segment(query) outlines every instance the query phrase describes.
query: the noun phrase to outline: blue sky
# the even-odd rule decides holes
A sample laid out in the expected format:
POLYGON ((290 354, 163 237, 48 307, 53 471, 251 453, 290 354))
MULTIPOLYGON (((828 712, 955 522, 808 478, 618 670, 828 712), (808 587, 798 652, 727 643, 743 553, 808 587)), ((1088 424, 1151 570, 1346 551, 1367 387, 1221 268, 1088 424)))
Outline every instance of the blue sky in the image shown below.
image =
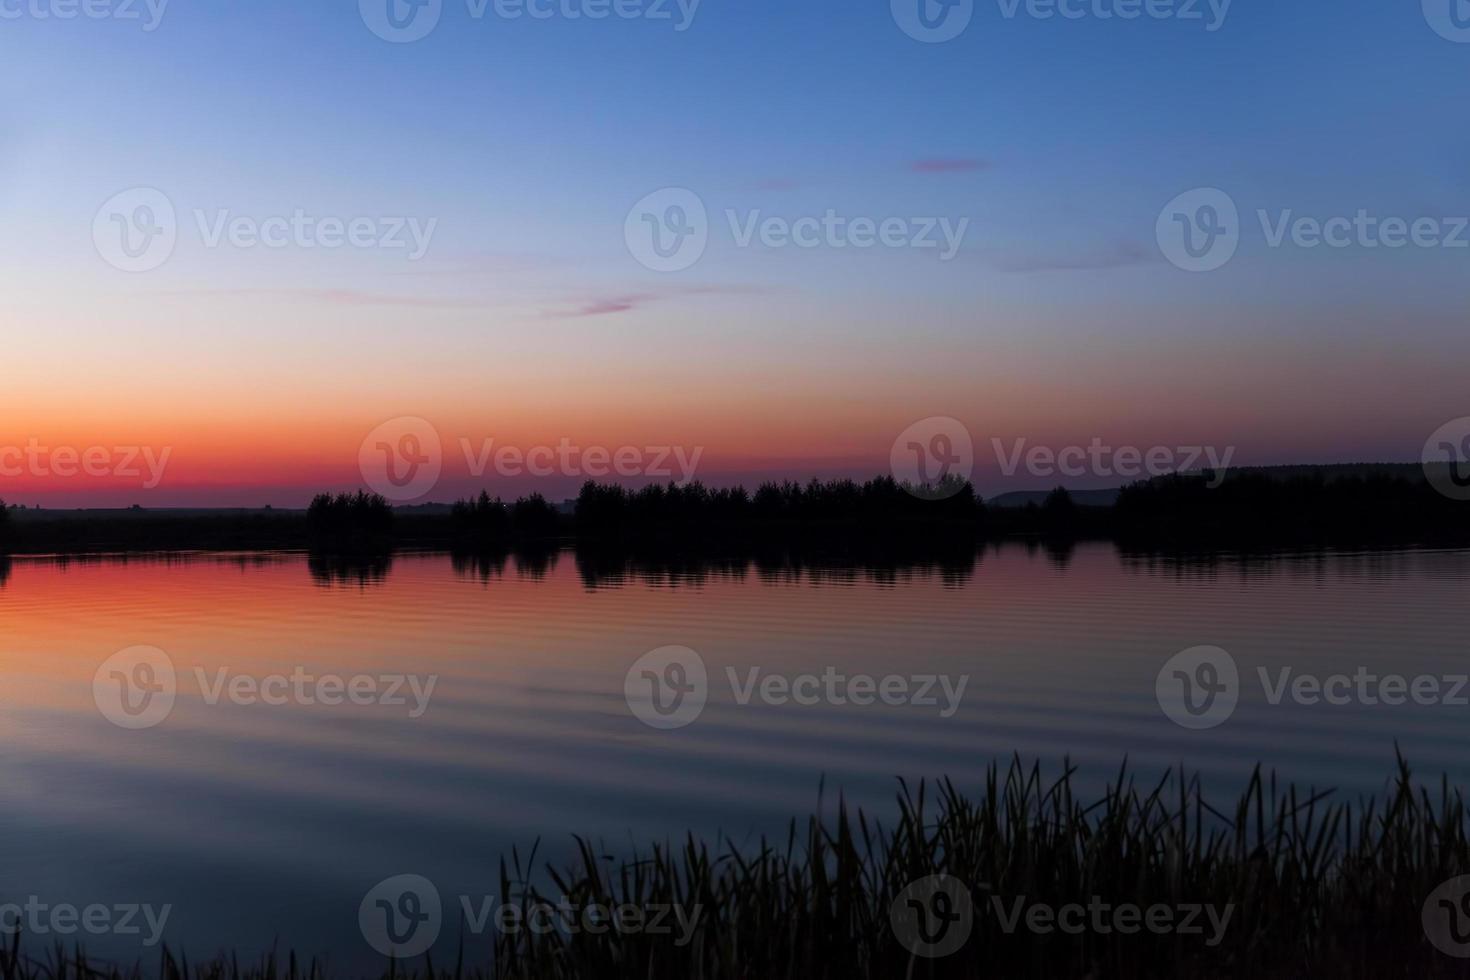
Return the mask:
POLYGON ((1470 215, 1470 137, 1462 119, 1470 46, 1439 37, 1417 3, 1233 3, 1216 31, 1203 20, 1006 17, 1000 0, 977 0, 969 29, 948 43, 922 44, 901 31, 887 2, 702 0, 684 32, 671 20, 473 19, 464 0, 446 0, 437 29, 413 44, 377 38, 354 3, 169 3, 151 33, 139 21, 36 18, 65 0, 11 0, 0 23, 0 74, 11 97, 0 111, 0 246, 10 342, 39 372, 2 406, 25 434, 45 428, 64 402, 69 423, 130 416, 144 429, 177 414, 226 438, 248 422, 246 372, 281 394, 281 410, 323 412, 322 426, 358 418, 322 405, 356 399, 364 417, 469 402, 496 416, 513 410, 486 397, 489 382, 522 390, 595 389, 627 403, 626 425, 718 402, 721 432, 768 383, 811 431, 783 435, 776 456, 807 439, 806 458, 868 452, 868 441, 839 439, 833 399, 882 405, 850 416, 850 429, 940 414, 1056 437, 1193 427, 1201 439, 1233 434, 1247 459, 1414 455, 1420 435, 1465 410, 1451 367, 1469 353, 1462 324, 1468 249, 1268 249, 1254 215, 1470 215), (205 249, 192 229, 194 208, 236 214, 409 215, 436 219, 432 250, 417 264, 377 252, 205 249), (736 248, 725 210, 769 216, 965 217, 963 251, 950 263, 916 250, 736 248), (102 202, 129 187, 160 188, 179 209, 180 246, 161 269, 134 276, 101 262, 88 232, 102 202), (652 273, 631 256, 622 229, 632 203, 663 186, 695 189, 710 210, 711 246, 692 270, 652 273), (1211 274, 1184 273, 1165 260, 1153 232, 1165 201, 1198 186, 1225 189, 1243 215, 1239 253, 1211 274), (338 365, 330 381, 279 358, 281 347, 338 365), (1162 405, 1151 419, 1131 408, 1133 397, 1162 405))

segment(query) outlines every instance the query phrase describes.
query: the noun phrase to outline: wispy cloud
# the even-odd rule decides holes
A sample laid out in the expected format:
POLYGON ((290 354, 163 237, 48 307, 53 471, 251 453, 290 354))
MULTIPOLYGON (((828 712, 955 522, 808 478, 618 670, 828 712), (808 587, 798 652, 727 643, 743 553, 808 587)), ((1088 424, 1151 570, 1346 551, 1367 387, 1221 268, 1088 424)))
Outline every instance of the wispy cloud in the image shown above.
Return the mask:
POLYGON ((547 313, 548 316, 556 318, 578 318, 613 314, 631 311, 646 303, 654 301, 660 298, 652 294, 631 294, 620 296, 592 299, 569 311, 547 313))
POLYGON ((1157 253, 1135 242, 1124 241, 1084 251, 1046 255, 1031 255, 1001 258, 994 261, 995 268, 1008 272, 1022 272, 1101 270, 1150 264, 1162 260, 1157 253))
POLYGON ((660 292, 633 292, 596 296, 586 299, 571 301, 574 305, 569 309, 546 311, 545 316, 558 319, 577 318, 608 315, 632 311, 652 303, 683 296, 724 295, 753 295, 769 291, 765 287, 749 284, 734 283, 730 284, 697 284, 660 292))
POLYGON ((928 158, 914 161, 910 166, 911 172, 929 174, 967 173, 988 170, 992 165, 991 161, 979 158, 928 158))

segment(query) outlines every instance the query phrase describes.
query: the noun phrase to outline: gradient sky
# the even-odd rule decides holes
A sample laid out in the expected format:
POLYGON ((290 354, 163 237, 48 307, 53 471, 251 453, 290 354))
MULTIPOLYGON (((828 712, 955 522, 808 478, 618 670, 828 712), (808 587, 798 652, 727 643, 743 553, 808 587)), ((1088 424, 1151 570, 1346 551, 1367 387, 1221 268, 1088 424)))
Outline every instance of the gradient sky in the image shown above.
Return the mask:
MULTIPOLYGON (((359 486, 358 449, 370 429, 397 415, 430 419, 455 457, 457 443, 703 446, 700 476, 711 481, 881 472, 902 429, 928 415, 961 418, 977 441, 976 481, 984 493, 1048 483, 996 473, 989 443, 1236 446, 1236 463, 1415 459, 1431 430, 1470 411, 1464 380, 1469 249, 1268 248, 1254 214, 1470 216, 1470 46, 1439 37, 1416 2, 1235 2, 1216 32, 1199 21, 1006 18, 998 0, 978 0, 969 30, 946 44, 921 44, 900 31, 886 0, 703 0, 685 32, 668 21, 471 18, 464 0, 446 0, 438 29, 417 43, 390 44, 369 31, 355 3, 172 1, 151 33, 139 21, 38 18, 29 11, 58 0, 3 0, 0 21, 0 285, 6 383, 0 387, 0 446, 147 446, 172 452, 165 480, 152 490, 124 478, 0 477, 0 498, 49 506, 303 503, 311 490, 359 486), (207 248, 194 226, 194 209, 238 215, 407 216, 438 221, 428 254, 412 263, 400 251, 207 248), (932 251, 738 248, 725 225, 726 208, 768 216, 965 217, 971 222, 961 253, 944 263, 932 251), (1159 210, 1179 192, 1212 185, 1232 195, 1244 218, 1241 248, 1222 270, 1194 275, 1167 263, 1154 237, 1159 210), (657 274, 637 263, 623 241, 624 218, 641 197, 670 185, 696 190, 712 215, 711 246, 690 270, 657 274), (160 269, 128 274, 105 263, 92 239, 93 216, 112 195, 140 186, 163 190, 179 211, 179 246, 160 269)), ((453 458, 433 500, 480 485, 453 458)), ((564 496, 578 481, 556 478, 538 488, 564 496)), ((514 494, 537 484, 500 480, 491 491, 514 494)))

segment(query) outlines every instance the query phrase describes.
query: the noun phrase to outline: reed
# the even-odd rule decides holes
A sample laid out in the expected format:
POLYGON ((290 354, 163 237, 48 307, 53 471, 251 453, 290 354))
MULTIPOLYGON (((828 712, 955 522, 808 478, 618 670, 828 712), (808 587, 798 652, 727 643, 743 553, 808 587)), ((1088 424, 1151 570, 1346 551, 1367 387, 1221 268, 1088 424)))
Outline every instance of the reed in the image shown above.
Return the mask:
POLYGON ((904 786, 891 829, 839 804, 834 820, 791 824, 784 841, 763 843, 754 853, 728 843, 719 849, 692 839, 622 862, 582 842, 580 864, 554 874, 555 896, 519 886, 527 870, 515 862, 502 871, 503 902, 549 900, 564 894, 583 904, 699 905, 705 914, 700 939, 681 948, 646 936, 519 933, 500 938, 495 959, 504 976, 777 977, 1378 977, 1467 976, 1466 961, 1447 956, 1429 944, 1420 915, 1426 899, 1444 881, 1470 870, 1465 808, 1459 792, 1442 779, 1436 799, 1416 784, 1402 759, 1386 799, 1334 802, 1331 794, 1283 786, 1257 769, 1235 804, 1220 810, 1206 801, 1198 780, 1182 772, 1142 787, 1123 769, 1098 799, 1079 799, 1071 766, 1054 780, 1014 759, 1008 767, 991 769, 981 794, 972 800, 947 781, 935 788, 904 786), (1095 899, 1109 906, 1231 909, 1217 943, 1201 917, 1202 934, 1031 931, 1022 920, 1006 928, 1017 907, 1087 905, 1095 899), (956 952, 936 959, 916 957, 889 914, 911 882, 944 874, 964 884, 974 913, 969 939, 956 952))
MULTIPOLYGON (((901 785, 889 827, 838 802, 830 814, 792 822, 782 837, 753 846, 688 838, 622 857, 579 837, 575 861, 542 868, 535 854, 513 851, 499 863, 499 899, 525 911, 538 904, 698 910, 697 926, 685 936, 624 929, 491 930, 461 941, 454 958, 385 964, 381 975, 394 978, 639 978, 646 980, 896 977, 1106 978, 1171 977, 1465 977, 1470 961, 1441 953, 1427 938, 1420 912, 1438 885, 1470 870, 1464 801, 1445 778, 1432 792, 1417 782, 1402 759, 1384 797, 1349 801, 1283 784, 1258 768, 1233 804, 1218 808, 1205 799, 1198 779, 1181 771, 1142 785, 1124 767, 1098 794, 1081 795, 1074 767, 1047 779, 1039 767, 1015 760, 992 768, 973 797, 950 783, 901 785), (1007 919, 1015 908, 1074 904, 1174 908, 1176 925, 1194 905, 1230 912, 1223 931, 1198 918, 1199 934, 1172 929, 1037 931, 1007 919), (914 883, 936 874, 963 885, 973 914, 969 937, 956 951, 935 959, 915 955, 915 936, 891 915, 914 883)), ((325 976, 323 967, 288 956, 242 965, 227 957, 193 964, 164 952, 155 969, 105 967, 58 948, 39 960, 25 956, 18 942, 0 953, 0 980, 124 979, 137 976, 245 980, 325 976)), ((454 923, 448 922, 440 942, 453 948, 454 923)))

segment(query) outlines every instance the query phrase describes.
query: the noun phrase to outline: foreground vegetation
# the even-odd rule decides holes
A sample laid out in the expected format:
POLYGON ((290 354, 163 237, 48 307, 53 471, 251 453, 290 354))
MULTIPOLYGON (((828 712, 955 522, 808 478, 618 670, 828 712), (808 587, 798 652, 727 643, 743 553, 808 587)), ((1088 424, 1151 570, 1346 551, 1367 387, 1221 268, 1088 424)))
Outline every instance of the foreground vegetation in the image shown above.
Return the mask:
POLYGON ((1466 976, 1466 964, 1434 949, 1425 937, 1420 908, 1437 885, 1470 869, 1465 807, 1459 793, 1442 783, 1436 799, 1417 789, 1404 765, 1384 801, 1333 802, 1329 794, 1280 786, 1258 771, 1235 803, 1216 809, 1185 774, 1140 787, 1124 771, 1095 799, 1079 795, 1071 769, 1049 782, 1037 768, 1013 764, 992 771, 980 796, 971 799, 947 782, 932 795, 922 786, 899 795, 897 822, 889 829, 842 808, 827 824, 815 818, 760 848, 712 848, 695 840, 654 849, 640 860, 619 863, 584 845, 579 866, 552 873, 556 887, 541 895, 515 886, 527 873, 517 862, 503 873, 505 902, 569 895, 586 902, 702 905, 706 918, 702 940, 682 948, 623 938, 527 934, 501 939, 496 960, 505 976, 774 977, 1382 977, 1466 976), (1030 931, 1023 925, 1008 931, 1000 907, 1088 903, 1095 896, 1112 905, 1205 905, 1234 910, 1217 945, 1204 934, 1030 931), (957 952, 932 960, 914 956, 891 920, 891 907, 911 883, 932 875, 950 875, 968 890, 974 910, 972 935, 957 952))
MULTIPOLYGON (((1072 769, 1049 781, 1037 768, 1016 764, 993 769, 977 797, 949 785, 901 789, 896 821, 889 828, 838 805, 835 815, 792 825, 782 839, 751 846, 685 840, 621 860, 584 841, 573 866, 537 869, 535 854, 501 861, 499 899, 525 909, 536 902, 700 908, 692 940, 616 930, 484 933, 456 943, 453 923, 445 923, 439 958, 384 964, 381 975, 425 978, 638 978, 644 980, 948 977, 1062 978, 1251 977, 1417 978, 1470 976, 1470 961, 1445 955, 1428 941, 1420 911, 1440 883, 1470 870, 1470 844, 1462 796, 1443 782, 1433 794, 1416 786, 1403 763, 1384 799, 1335 802, 1330 794, 1281 786, 1258 771, 1235 802, 1218 808, 1205 799, 1196 780, 1179 773, 1156 784, 1138 785, 1125 771, 1090 799, 1081 794, 1072 769), (1225 929, 1041 932, 1006 923, 1018 898, 1027 906, 1101 903, 1229 910, 1225 929), (956 951, 933 959, 913 955, 913 940, 890 916, 911 882, 942 874, 963 885, 974 914, 970 935, 956 951)), ((0 956, 0 975, 8 980, 125 979, 151 970, 105 966, 60 950, 33 960, 15 946, 0 956)), ((249 965, 227 958, 190 964, 165 954, 157 966, 162 976, 252 980, 336 975, 296 957, 249 965)))

